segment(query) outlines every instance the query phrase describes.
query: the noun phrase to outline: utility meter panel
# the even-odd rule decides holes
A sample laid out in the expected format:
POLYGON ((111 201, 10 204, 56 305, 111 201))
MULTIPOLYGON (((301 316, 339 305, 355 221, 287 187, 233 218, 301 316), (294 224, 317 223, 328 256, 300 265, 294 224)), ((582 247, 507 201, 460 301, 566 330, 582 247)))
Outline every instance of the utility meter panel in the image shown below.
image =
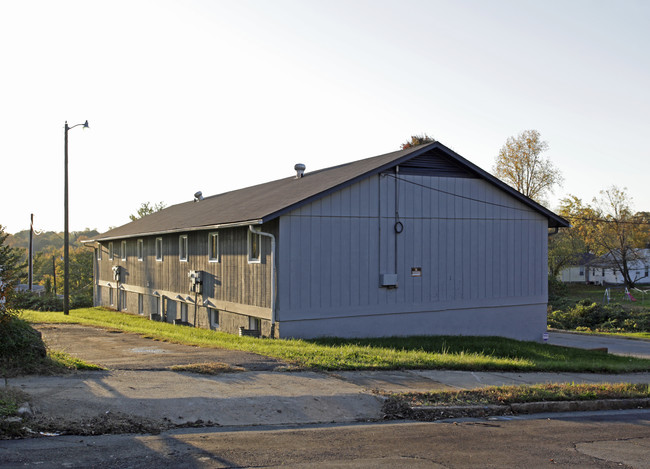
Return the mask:
POLYGON ((201 288, 202 284, 201 275, 201 271, 197 271, 191 270, 188 274, 190 281, 190 286, 189 291, 197 293, 203 293, 201 288))
POLYGON ((116 282, 120 282, 121 280, 121 267, 119 266, 113 266, 112 268, 113 274, 113 278, 116 282))

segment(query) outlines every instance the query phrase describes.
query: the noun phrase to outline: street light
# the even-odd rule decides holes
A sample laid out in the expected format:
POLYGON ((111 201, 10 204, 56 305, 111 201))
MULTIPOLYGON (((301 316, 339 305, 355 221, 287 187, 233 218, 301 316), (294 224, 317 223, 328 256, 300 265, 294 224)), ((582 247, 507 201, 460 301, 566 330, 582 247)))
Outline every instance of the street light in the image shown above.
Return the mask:
POLYGON ((69 315, 69 237, 68 214, 68 131, 73 128, 79 126, 83 126, 83 128, 89 128, 87 119, 84 124, 79 124, 69 127, 67 121, 65 122, 64 145, 64 227, 64 298, 63 303, 64 315, 69 315))

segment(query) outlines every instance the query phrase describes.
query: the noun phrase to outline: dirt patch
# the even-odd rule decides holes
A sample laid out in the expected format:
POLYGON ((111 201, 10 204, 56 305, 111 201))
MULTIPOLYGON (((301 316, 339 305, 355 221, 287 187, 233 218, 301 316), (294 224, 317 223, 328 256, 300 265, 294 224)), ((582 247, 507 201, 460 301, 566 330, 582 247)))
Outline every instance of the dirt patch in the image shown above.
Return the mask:
POLYGON ((46 416, 39 416, 22 419, 15 418, 0 420, 0 439, 7 439, 70 435, 77 435, 86 436, 108 434, 123 434, 127 433, 150 434, 157 434, 165 430, 176 427, 169 422, 158 422, 151 420, 118 413, 107 413, 88 419, 72 419, 66 420, 50 418, 46 416))

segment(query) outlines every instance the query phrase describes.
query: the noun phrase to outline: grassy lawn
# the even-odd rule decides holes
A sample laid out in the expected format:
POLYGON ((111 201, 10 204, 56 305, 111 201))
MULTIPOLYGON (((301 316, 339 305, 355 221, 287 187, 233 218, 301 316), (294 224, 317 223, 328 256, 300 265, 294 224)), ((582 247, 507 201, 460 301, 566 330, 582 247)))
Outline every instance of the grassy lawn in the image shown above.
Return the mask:
POLYGON ((650 340, 650 332, 616 332, 600 331, 584 330, 580 330, 576 332, 587 334, 600 335, 607 335, 617 337, 622 337, 635 339, 639 339, 650 340))
MULTIPOLYGON (((591 302, 603 303, 607 287, 597 285, 575 284, 567 284, 567 292, 565 298, 575 303, 581 300, 587 300, 591 302)), ((610 300, 609 304, 619 304, 623 306, 635 306, 644 307, 650 309, 650 292, 644 295, 636 290, 631 290, 631 295, 637 301, 630 301, 625 292, 624 286, 610 286, 610 300)), ((648 289, 648 286, 643 286, 642 289, 648 289)))
POLYGON ((85 308, 71 311, 68 317, 59 312, 24 311, 21 316, 31 323, 76 323, 116 329, 139 334, 154 339, 191 345, 247 351, 280 359, 302 368, 328 370, 444 369, 469 370, 551 371, 629 372, 650 371, 650 360, 616 356, 595 352, 494 337, 459 337, 443 336, 348 340, 340 339, 300 340, 257 339, 196 328, 178 326, 149 320, 145 317, 98 308, 85 308))

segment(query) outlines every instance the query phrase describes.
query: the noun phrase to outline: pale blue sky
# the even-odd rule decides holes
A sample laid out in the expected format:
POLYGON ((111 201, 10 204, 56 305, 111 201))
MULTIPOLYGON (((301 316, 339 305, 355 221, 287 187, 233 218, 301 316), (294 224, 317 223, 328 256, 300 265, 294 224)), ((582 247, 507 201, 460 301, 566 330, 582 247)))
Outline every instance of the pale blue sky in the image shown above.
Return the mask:
POLYGON ((12 233, 29 227, 29 214, 34 212, 37 229, 63 230, 63 125, 90 121, 91 130, 70 130, 70 221, 72 230, 123 225, 144 201, 173 204, 189 200, 200 189, 205 196, 292 175, 294 163, 303 162, 309 171, 396 150, 411 134, 426 132, 488 171, 505 139, 527 129, 538 129, 550 146, 547 154, 565 175, 564 187, 557 189, 552 203, 572 192, 587 201, 612 184, 628 188, 637 210, 650 210, 650 151, 646 142, 650 131, 650 2, 644 1, 284 1, 30 1, 0 0, 0 84, 1 223, 12 233))

